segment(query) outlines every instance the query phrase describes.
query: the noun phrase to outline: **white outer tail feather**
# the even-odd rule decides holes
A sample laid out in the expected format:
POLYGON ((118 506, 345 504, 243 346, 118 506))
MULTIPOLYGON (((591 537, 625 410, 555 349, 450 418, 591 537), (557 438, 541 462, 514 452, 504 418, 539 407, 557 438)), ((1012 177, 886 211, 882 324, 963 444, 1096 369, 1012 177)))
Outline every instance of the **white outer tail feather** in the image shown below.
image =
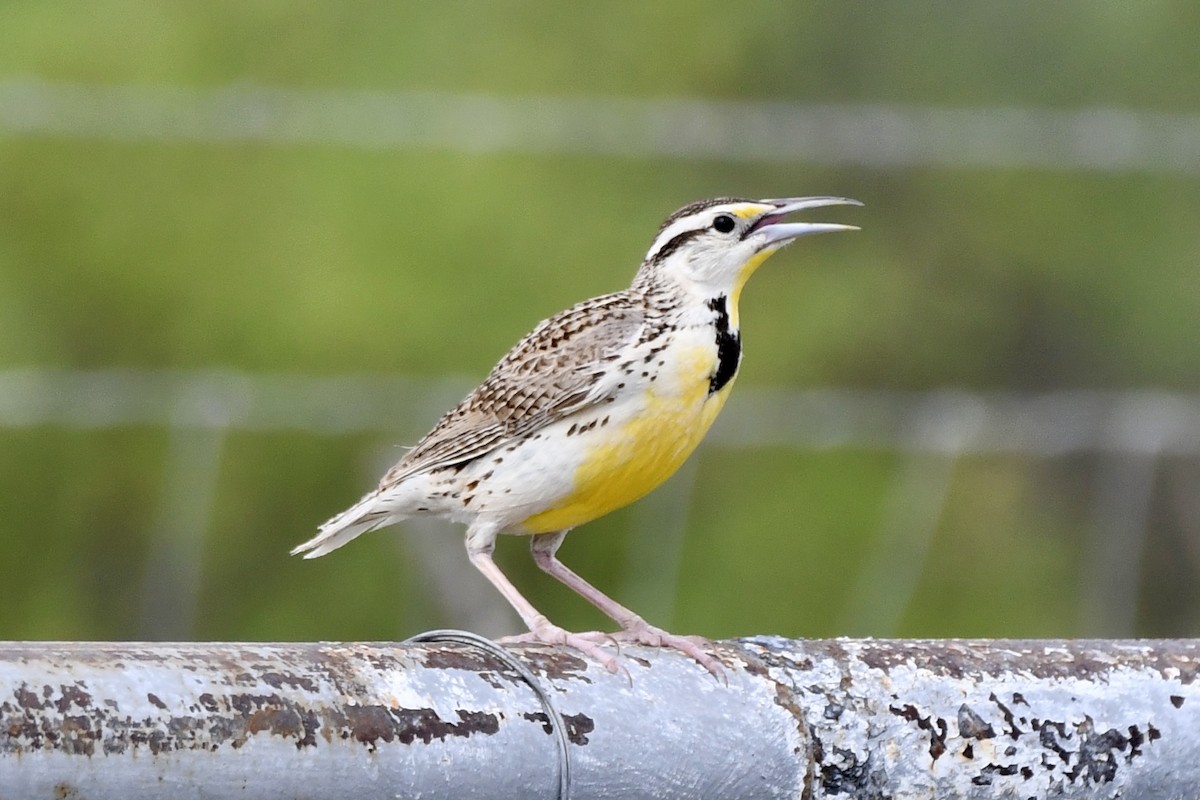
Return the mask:
POLYGON ((303 553, 306 560, 322 556, 339 548, 364 533, 397 521, 403 516, 379 508, 379 491, 373 491, 362 498, 359 502, 327 521, 319 527, 319 533, 311 539, 290 550, 291 556, 303 553))

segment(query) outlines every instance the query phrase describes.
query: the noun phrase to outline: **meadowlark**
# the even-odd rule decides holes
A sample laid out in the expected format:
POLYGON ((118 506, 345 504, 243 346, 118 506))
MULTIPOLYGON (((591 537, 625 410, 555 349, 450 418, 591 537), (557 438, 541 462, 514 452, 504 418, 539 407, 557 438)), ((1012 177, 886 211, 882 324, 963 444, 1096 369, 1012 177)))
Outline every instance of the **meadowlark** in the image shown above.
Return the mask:
POLYGON ((324 555, 366 532, 416 516, 444 517, 467 525, 466 542, 470 562, 504 595, 530 630, 519 639, 573 647, 598 660, 609 672, 625 671, 602 644, 626 641, 681 650, 719 677, 722 673, 705 639, 668 634, 601 592, 559 561, 556 552, 568 531, 639 499, 671 476, 698 445, 727 399, 741 361, 738 303, 745 282, 768 256, 803 235, 857 229, 848 225, 784 221, 793 212, 825 206, 862 204, 839 196, 757 200, 719 198, 686 205, 664 220, 629 289, 589 299, 541 322, 497 363, 484 382, 448 413, 383 477, 379 487, 320 527, 318 535, 291 551, 310 558, 324 555), (622 628, 615 634, 571 633, 555 625, 523 597, 492 560, 498 534, 530 535, 532 555, 538 567, 582 596, 622 628))

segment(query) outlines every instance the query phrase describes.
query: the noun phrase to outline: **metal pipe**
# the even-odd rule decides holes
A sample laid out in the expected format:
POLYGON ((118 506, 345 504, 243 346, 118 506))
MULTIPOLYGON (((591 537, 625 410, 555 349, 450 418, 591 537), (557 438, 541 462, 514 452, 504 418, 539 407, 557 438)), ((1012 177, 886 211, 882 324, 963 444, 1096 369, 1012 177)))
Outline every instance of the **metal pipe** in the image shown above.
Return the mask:
MULTIPOLYGON (((1200 641, 808 641, 767 637, 719 643, 727 686, 678 654, 631 647, 621 651, 633 681, 603 671, 572 652, 531 645, 511 648, 553 699, 567 731, 571 798, 988 797, 1186 797, 1200 784, 1200 641)), ((559 744, 537 694, 502 657, 467 644, 232 644, 0 643, 0 797, 188 798, 333 796, 559 798, 559 744)))

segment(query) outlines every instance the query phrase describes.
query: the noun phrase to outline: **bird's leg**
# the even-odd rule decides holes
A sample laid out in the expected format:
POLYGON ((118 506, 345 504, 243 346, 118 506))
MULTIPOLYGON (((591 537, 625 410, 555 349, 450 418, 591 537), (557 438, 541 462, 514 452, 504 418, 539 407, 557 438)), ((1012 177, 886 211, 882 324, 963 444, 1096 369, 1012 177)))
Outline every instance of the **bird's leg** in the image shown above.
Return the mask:
POLYGON ((702 646, 712 646, 711 642, 700 637, 687 637, 674 635, 647 623, 642 617, 606 595, 566 566, 557 558, 556 553, 567 532, 561 532, 533 535, 531 543, 531 553, 538 567, 577 593, 621 626, 622 631, 612 637, 620 641, 630 641, 654 647, 668 647, 678 650, 691 657, 719 679, 725 680, 724 671, 714 658, 703 651, 702 646))
POLYGON ((510 604, 528 627, 533 641, 554 645, 564 645, 579 650, 598 661, 608 671, 615 674, 623 672, 628 676, 627 670, 610 654, 606 652, 585 635, 572 633, 552 623, 529 602, 506 577, 495 563, 492 556, 497 530, 482 527, 468 530, 467 548, 470 561, 496 588, 510 604))

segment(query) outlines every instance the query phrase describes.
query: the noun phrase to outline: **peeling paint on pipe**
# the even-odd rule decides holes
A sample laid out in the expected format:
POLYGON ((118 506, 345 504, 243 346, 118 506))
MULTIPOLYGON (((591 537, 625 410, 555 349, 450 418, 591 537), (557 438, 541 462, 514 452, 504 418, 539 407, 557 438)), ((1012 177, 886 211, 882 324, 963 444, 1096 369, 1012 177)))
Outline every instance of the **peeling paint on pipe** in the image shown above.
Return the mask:
MULTIPOLYGON (((1064 797, 1191 797, 1200 779, 1200 641, 1097 642, 794 640, 764 637, 721 644, 728 686, 676 653, 624 648, 633 685, 568 652, 530 645, 512 649, 549 689, 565 722, 572 768, 571 798, 587 798, 1064 797)), ((0 643, 0 797, 187 798, 331 796, 557 798, 558 747, 540 702, 513 670, 494 655, 462 644, 192 644, 0 643)))
POLYGON ((745 649, 769 665, 767 674, 788 688, 810 725, 812 753, 811 797, 870 798, 1195 798, 1200 776, 1200 640, 1115 641, 887 641, 865 640, 791 641, 776 637, 744 641, 745 649))
MULTIPOLYGON (((493 654, 459 644, 164 644, 0 643, 0 798, 279 797, 558 797, 558 745, 540 702, 525 682, 493 654)), ((732 648, 728 688, 687 659, 630 653, 627 661, 634 683, 590 665, 572 652, 530 647, 515 650, 548 687, 565 722, 572 765, 573 797, 797 797, 804 779, 792 751, 805 746, 792 715, 774 703, 775 685, 738 667, 732 648)))

